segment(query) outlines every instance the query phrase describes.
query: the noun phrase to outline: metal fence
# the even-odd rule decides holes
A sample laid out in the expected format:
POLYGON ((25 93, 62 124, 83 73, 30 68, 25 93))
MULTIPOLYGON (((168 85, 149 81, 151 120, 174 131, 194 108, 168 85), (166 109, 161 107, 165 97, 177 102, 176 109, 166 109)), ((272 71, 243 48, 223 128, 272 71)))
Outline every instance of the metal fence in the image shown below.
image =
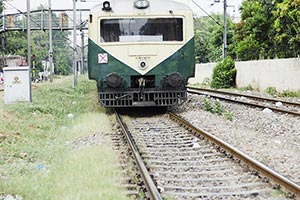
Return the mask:
MULTIPOLYGON (((19 13, 3 15, 0 16, 0 32, 19 30, 23 31, 27 30, 27 13, 23 13, 19 12, 19 13)), ((73 16, 73 10, 69 9, 70 10, 52 10, 52 30, 73 30, 74 23, 73 16)), ((49 29, 49 25, 48 10, 36 10, 31 12, 30 16, 31 18, 30 26, 31 30, 45 30, 49 29)), ((76 18, 76 25, 77 29, 84 30, 88 29, 87 28, 89 12, 89 9, 78 9, 76 13, 77 13, 76 18)))

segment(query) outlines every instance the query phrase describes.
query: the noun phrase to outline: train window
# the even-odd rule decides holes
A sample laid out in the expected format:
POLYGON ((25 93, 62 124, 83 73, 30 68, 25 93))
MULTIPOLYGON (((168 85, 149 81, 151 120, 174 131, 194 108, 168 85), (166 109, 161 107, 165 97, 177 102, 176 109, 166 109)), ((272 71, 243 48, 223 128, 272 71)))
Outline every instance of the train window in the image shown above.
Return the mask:
POLYGON ((124 18, 125 19, 102 19, 100 22, 100 30, 101 42, 151 42, 174 41, 183 41, 183 18, 132 18, 128 19, 124 18))

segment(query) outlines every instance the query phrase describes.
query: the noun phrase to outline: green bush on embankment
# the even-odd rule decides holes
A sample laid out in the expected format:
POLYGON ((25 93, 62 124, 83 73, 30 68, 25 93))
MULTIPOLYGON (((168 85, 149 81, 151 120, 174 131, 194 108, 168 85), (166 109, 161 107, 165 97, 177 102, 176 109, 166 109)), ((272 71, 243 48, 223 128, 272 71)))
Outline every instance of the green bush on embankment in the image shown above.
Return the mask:
POLYGON ((97 102, 97 96, 95 82, 88 81, 86 77, 80 77, 77 88, 72 87, 71 77, 55 80, 53 84, 47 83, 39 85, 33 91, 33 102, 4 105, 0 98, 0 117, 1 121, 0 132, 0 198, 7 195, 20 196, 25 200, 33 199, 127 199, 116 185, 120 180, 117 167, 117 157, 104 133, 111 132, 111 120, 99 106, 97 102), (100 134, 99 145, 85 145, 77 146, 76 141, 94 134, 100 134))

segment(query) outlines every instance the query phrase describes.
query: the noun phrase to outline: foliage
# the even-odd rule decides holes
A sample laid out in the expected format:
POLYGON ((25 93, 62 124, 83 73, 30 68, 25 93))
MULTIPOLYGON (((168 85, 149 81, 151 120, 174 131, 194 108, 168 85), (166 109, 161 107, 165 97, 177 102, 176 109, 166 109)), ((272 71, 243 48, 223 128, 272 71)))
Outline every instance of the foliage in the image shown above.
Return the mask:
POLYGON ((291 91, 287 90, 281 91, 283 92, 278 92, 275 87, 270 87, 266 88, 265 92, 270 95, 274 96, 278 95, 276 96, 283 97, 300 97, 300 92, 291 91))
POLYGON ((25 57, 27 54, 27 37, 25 32, 12 31, 10 32, 6 32, 5 34, 6 42, 5 53, 8 55, 19 55, 25 57))
POLYGON ((227 119, 231 121, 233 120, 234 115, 233 113, 229 111, 224 108, 219 100, 216 100, 213 105, 210 100, 208 98, 204 98, 203 102, 204 106, 204 110, 218 115, 223 116, 227 119))
POLYGON ((236 71, 234 63, 234 60, 229 57, 227 57, 227 58, 217 64, 217 66, 213 69, 213 73, 212 78, 211 87, 216 88, 228 88, 234 86, 235 82, 236 71))
POLYGON ((266 89, 266 93, 270 95, 274 96, 278 93, 275 87, 269 87, 267 88, 266 89))
POLYGON ((0 13, 2 13, 3 9, 3 1, 1 0, 0 3, 0 13))
POLYGON ((276 30, 276 34, 275 38, 276 42, 276 45, 282 48, 280 52, 280 57, 298 56, 300 53, 300 0, 283 0, 282 2, 277 4, 275 11, 273 11, 274 17, 275 15, 274 27, 276 30))
MULTIPOLYGON (((214 62, 218 61, 222 59, 223 34, 223 26, 218 22, 222 22, 222 15, 212 15, 215 21, 209 17, 200 17, 195 20, 195 43, 196 61, 200 63, 214 62)), ((232 19, 228 15, 227 20, 227 30, 228 36, 227 34, 228 46, 228 55, 235 57, 233 49, 234 48, 233 41, 233 28, 234 28, 232 19)))
MULTIPOLYGON (((69 41, 68 37, 70 32, 66 32, 54 30, 52 35, 53 39, 53 57, 55 73, 62 75, 67 75, 71 72, 72 58, 71 54, 72 50, 69 46, 69 41)), ((31 32, 31 37, 32 55, 35 55, 34 64, 36 71, 45 71, 44 67, 42 63, 48 61, 49 57, 49 30, 36 30, 31 32)), ((19 55, 27 58, 27 36, 26 32, 16 31, 10 31, 5 33, 6 39, 6 44, 5 53, 8 55, 19 55)), ((33 25, 38 26, 37 21, 40 21, 40 15, 36 13, 31 15, 33 25)), ((53 21, 57 21, 57 16, 52 14, 53 21)), ((40 5, 37 9, 45 9, 45 6, 40 5)), ((46 13, 43 18, 49 18, 46 13)), ((22 21, 17 21, 14 23, 22 23, 22 21)))
MULTIPOLYGON (((243 60, 253 60, 279 58, 296 57, 300 55, 300 0, 244 0, 240 8, 241 16, 241 21, 237 23, 233 23, 230 17, 227 17, 227 22, 228 26, 227 33, 228 44, 227 55, 234 59, 243 60)), ((222 17, 221 15, 212 15, 215 21, 208 17, 202 17, 195 20, 195 38, 196 60, 201 63, 221 61, 222 57, 223 34, 222 17)))
POLYGON ((248 36, 250 37, 246 37, 241 41, 237 44, 237 48, 235 49, 237 57, 241 60, 249 60, 258 59, 259 57, 259 55, 260 45, 258 41, 257 42, 253 35, 248 36))
POLYGON ((208 43, 209 42, 205 41, 208 37, 206 36, 207 32, 203 32, 199 30, 195 30, 195 58, 196 62, 201 63, 205 63, 209 62, 208 53, 207 55, 208 50, 208 46, 207 48, 208 43))
POLYGON ((269 37, 268 33, 270 29, 271 25, 271 19, 265 16, 266 11, 264 5, 260 2, 256 0, 250 0, 242 2, 241 13, 242 21, 236 25, 236 33, 235 38, 238 42, 235 51, 239 60, 251 60, 258 59, 264 57, 264 52, 266 51, 265 47, 269 45, 268 40, 269 42, 269 37))
POLYGON ((248 86, 239 88, 240 91, 250 91, 254 90, 252 86, 249 84, 248 86))
POLYGON ((274 58, 297 57, 300 53, 300 12, 299 8, 300 2, 291 0, 244 0, 240 9, 242 20, 236 25, 235 32, 236 33, 234 37, 237 44, 235 51, 239 60, 250 60, 270 58, 274 58))
POLYGON ((280 97, 298 97, 299 99, 300 95, 300 92, 291 91, 287 90, 284 91, 279 94, 280 97))

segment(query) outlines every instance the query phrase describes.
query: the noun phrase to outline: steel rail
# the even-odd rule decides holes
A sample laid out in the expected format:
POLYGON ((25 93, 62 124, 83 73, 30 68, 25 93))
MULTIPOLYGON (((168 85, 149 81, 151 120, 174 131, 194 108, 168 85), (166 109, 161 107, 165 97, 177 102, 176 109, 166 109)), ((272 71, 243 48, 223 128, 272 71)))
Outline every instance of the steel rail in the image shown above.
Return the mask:
POLYGON ((229 153, 245 163, 251 168, 257 171, 287 190, 288 191, 292 193, 296 198, 300 198, 300 186, 269 168, 265 165, 255 160, 247 155, 236 148, 221 140, 215 136, 203 130, 201 130, 196 127, 187 121, 183 119, 179 116, 175 114, 170 112, 169 114, 171 119, 172 119, 183 125, 190 131, 198 135, 204 136, 206 138, 229 153))
POLYGON ((242 96, 255 99, 262 100, 270 101, 275 103, 278 102, 284 103, 289 105, 298 106, 300 107, 300 103, 287 101, 283 100, 278 100, 270 98, 257 96, 248 94, 239 94, 237 93, 224 91, 211 89, 195 87, 193 86, 187 86, 187 89, 191 89, 201 91, 212 92, 216 93, 225 94, 237 96, 242 96))
MULTIPOLYGON (((222 97, 217 95, 209 94, 212 97, 228 101, 242 104, 247 105, 253 106, 256 107, 264 108, 268 108, 275 111, 285 113, 291 114, 296 116, 300 116, 300 113, 298 112, 288 110, 279 108, 273 106, 263 105, 255 103, 247 102, 234 99, 231 99, 226 97, 222 97)), ((199 88, 195 89, 191 87, 186 87, 189 89, 187 91, 190 93, 195 94, 199 94, 208 95, 205 93, 199 91, 202 90, 202 87, 200 90, 199 88)), ((209 90, 211 91, 205 91, 208 92, 212 92, 219 93, 217 92, 224 94, 228 94, 228 93, 223 91, 221 92, 213 90, 209 90)), ((242 95, 240 96, 244 96, 246 95, 242 95)), ((289 103, 293 103, 295 102, 291 102, 289 103)), ((234 94, 237 95, 239 94, 234 94)), ((205 90, 207 90, 206 88, 205 90)), ((259 98, 261 98, 260 96, 259 98)), ((267 100, 266 98, 265 100, 267 100)), ((300 104, 299 105, 300 107, 300 104)))
POLYGON ((123 123, 122 118, 119 114, 115 111, 116 118, 122 130, 126 137, 126 139, 129 145, 137 163, 140 170, 145 184, 151 200, 161 200, 163 199, 157 189, 151 177, 150 176, 148 171, 145 165, 141 156, 140 155, 136 145, 135 144, 130 133, 127 128, 125 124, 123 123))

